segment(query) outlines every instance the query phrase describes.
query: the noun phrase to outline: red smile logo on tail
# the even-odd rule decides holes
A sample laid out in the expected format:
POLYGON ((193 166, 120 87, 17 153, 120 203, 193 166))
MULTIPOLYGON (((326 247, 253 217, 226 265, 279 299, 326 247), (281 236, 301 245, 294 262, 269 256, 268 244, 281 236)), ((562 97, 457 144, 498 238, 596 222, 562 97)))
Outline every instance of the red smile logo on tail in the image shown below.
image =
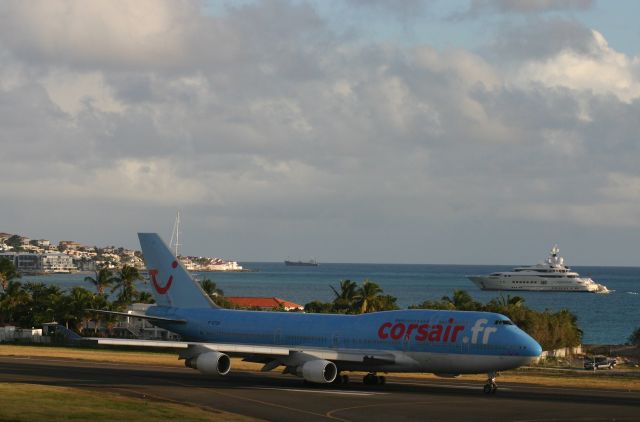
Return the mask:
MULTIPOLYGON (((160 294, 164 295, 170 288, 173 281, 173 275, 170 276, 166 284, 162 287, 158 284, 157 279, 158 269, 150 269, 149 272, 154 289, 160 294)), ((174 270, 178 265, 177 261, 173 261, 171 266, 174 270)))

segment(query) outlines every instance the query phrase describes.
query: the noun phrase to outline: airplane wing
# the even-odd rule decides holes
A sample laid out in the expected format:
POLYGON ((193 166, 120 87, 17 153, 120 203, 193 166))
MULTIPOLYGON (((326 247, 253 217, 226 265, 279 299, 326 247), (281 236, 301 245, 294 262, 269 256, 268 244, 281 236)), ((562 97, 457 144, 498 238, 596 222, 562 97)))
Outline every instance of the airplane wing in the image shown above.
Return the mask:
POLYGON ((296 362, 301 363, 312 360, 322 359, 338 363, 355 363, 371 365, 384 365, 398 363, 402 358, 398 353, 366 349, 358 350, 351 349, 347 350, 320 348, 307 348, 299 346, 271 346, 261 345, 174 341, 90 337, 77 337, 73 340, 94 342, 100 345, 125 346, 177 349, 179 350, 179 359, 190 359, 208 352, 216 352, 244 358, 245 361, 264 363, 266 367, 271 366, 267 371, 280 365, 273 362, 296 362))
POLYGON ((153 316, 132 312, 131 313, 123 312, 112 311, 93 309, 85 309, 88 311, 118 316, 131 317, 148 320, 152 322, 155 321, 164 322, 168 322, 184 324, 188 321, 182 319, 177 319, 157 316, 153 316))
POLYGON ((313 348, 278 346, 270 346, 260 345, 173 341, 86 337, 82 340, 94 341, 101 345, 111 345, 168 348, 177 349, 188 349, 180 352, 180 358, 184 359, 192 357, 208 351, 214 351, 235 356, 259 359, 254 360, 261 363, 264 359, 297 356, 300 360, 324 359, 336 362, 345 362, 374 364, 388 364, 397 362, 397 354, 364 349, 360 350, 349 349, 348 351, 337 349, 313 348))

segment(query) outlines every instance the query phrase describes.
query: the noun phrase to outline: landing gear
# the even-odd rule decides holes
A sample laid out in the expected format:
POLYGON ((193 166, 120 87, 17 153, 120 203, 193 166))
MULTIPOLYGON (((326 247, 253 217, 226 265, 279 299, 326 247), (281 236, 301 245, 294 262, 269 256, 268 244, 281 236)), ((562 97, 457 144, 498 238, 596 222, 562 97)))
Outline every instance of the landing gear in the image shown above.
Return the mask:
POLYGON ((378 376, 374 373, 370 373, 366 375, 365 375, 363 379, 363 383, 367 385, 374 385, 381 384, 379 385, 385 384, 386 380, 386 376, 378 376))
POLYGON ((344 386, 348 385, 349 381, 349 376, 347 375, 342 375, 338 374, 332 384, 336 385, 340 385, 344 386))
POLYGON ((486 394, 495 394, 497 390, 497 385, 495 381, 496 374, 495 372, 491 372, 488 374, 488 378, 483 388, 483 392, 486 394))

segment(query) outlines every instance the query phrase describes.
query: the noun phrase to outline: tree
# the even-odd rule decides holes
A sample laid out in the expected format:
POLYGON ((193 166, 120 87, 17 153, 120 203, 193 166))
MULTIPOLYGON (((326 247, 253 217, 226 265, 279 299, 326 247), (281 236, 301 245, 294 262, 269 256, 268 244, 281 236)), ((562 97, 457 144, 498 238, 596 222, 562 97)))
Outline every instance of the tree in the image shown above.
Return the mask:
POLYGON ((452 297, 444 296, 440 301, 426 301, 417 305, 411 305, 409 309, 436 309, 480 311, 500 313, 510 318, 512 322, 531 336, 542 346, 543 350, 552 350, 564 347, 572 347, 581 343, 582 333, 578 326, 576 316, 566 309, 553 313, 549 311, 540 312, 530 309, 524 305, 524 298, 517 296, 512 297, 508 295, 492 299, 485 305, 475 301, 466 291, 456 290, 452 297))
POLYGON ((205 279, 201 280, 200 284, 205 293, 213 300, 215 301, 216 297, 220 296, 224 296, 223 291, 217 287, 216 283, 206 277, 205 279))
POLYGON ((22 244, 22 240, 21 236, 17 235, 14 235, 10 237, 5 241, 5 244, 12 247, 14 251, 19 252, 23 251, 22 244))
POLYGON ((219 288, 217 286, 215 282, 207 278, 201 280, 200 284, 203 290, 212 301, 217 305, 223 308, 230 309, 235 309, 236 306, 224 298, 224 292, 219 288))
POLYGON ((144 291, 143 292, 139 292, 137 300, 140 303, 152 304, 156 303, 154 298, 152 294, 148 292, 144 291))
POLYGON ((4 322, 12 322, 16 321, 17 316, 21 315, 24 313, 28 313, 28 309, 25 309, 28 305, 30 301, 30 296, 23 288, 20 282, 12 280, 8 282, 7 287, 0 296, 0 313, 4 322))
POLYGON ((632 333, 629 337, 628 339, 629 343, 636 346, 640 348, 640 327, 637 327, 632 333))
POLYGON ((89 291, 81 287, 75 287, 66 295, 65 295, 63 300, 65 304, 64 309, 65 314, 63 318, 68 329, 70 323, 72 324, 77 332, 81 333, 84 328, 87 324, 90 314, 89 309, 93 308, 95 295, 89 291))
POLYGON ((378 297, 377 311, 398 310, 399 308, 396 303, 397 302, 397 298, 393 296, 389 295, 382 295, 378 297))
POLYGON ((332 286, 330 286, 335 295, 333 303, 333 311, 341 313, 357 313, 355 302, 356 302, 357 288, 357 284, 349 279, 340 281, 340 291, 338 291, 332 286))
POLYGON ((4 258, 0 258, 0 284, 5 291, 7 286, 10 281, 21 277, 19 273, 13 263, 8 259, 4 258))
POLYGON ((95 272, 95 277, 86 276, 83 281, 90 283, 94 285, 98 294, 102 296, 107 288, 119 280, 115 277, 110 269, 106 267, 102 267, 95 272))
MULTIPOLYGON (((95 294, 93 298, 91 309, 110 310, 118 310, 116 309, 112 309, 113 305, 108 300, 106 295, 95 294)), ((103 321, 109 318, 116 320, 114 316, 102 313, 101 312, 89 311, 89 316, 91 320, 95 321, 94 330, 94 335, 98 335, 103 321)))
POLYGON ((125 306, 130 304, 137 298, 138 292, 135 283, 139 280, 143 280, 143 278, 137 269, 131 266, 125 265, 120 270, 115 278, 115 286, 113 287, 112 292, 119 291, 118 294, 117 301, 120 305, 125 306))
POLYGON ((29 312, 21 314, 17 319, 21 326, 26 327, 38 326, 46 322, 52 322, 58 317, 62 299, 64 295, 61 288, 55 285, 48 285, 43 283, 29 282, 23 286, 24 291, 29 295, 29 312))
POLYGON ((470 311, 479 310, 482 308, 482 304, 473 300, 473 299, 469 293, 463 290, 455 290, 453 294, 452 298, 445 296, 441 299, 444 301, 448 301, 453 305, 453 309, 470 311))
POLYGON ((384 291, 379 286, 379 285, 367 279, 365 279, 362 286, 357 289, 356 302, 359 313, 366 313, 376 311, 380 304, 380 294, 384 291))
POLYGON ((433 301, 427 300, 419 304, 409 306, 409 309, 427 309, 450 310, 455 310, 478 311, 483 309, 483 305, 480 303, 473 300, 469 293, 463 290, 454 290, 452 297, 444 296, 439 300, 433 301))
POLYGON ((334 304, 325 302, 316 301, 312 301, 304 305, 304 311, 308 313, 334 313, 334 304))

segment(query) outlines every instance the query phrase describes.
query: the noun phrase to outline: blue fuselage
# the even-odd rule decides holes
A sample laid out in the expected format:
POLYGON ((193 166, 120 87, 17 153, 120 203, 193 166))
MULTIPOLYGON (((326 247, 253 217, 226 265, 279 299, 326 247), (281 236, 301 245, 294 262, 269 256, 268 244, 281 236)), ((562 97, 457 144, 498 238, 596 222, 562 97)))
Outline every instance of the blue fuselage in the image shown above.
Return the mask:
POLYGON ((506 356, 536 357, 540 355, 541 349, 537 342, 501 314, 477 312, 426 310, 411 310, 389 311, 358 315, 326 314, 245 311, 218 309, 190 309, 151 307, 146 314, 187 320, 187 324, 161 324, 166 328, 179 334, 187 341, 241 344, 252 344, 294 347, 298 346, 324 348, 361 350, 366 349, 390 351, 506 356))

